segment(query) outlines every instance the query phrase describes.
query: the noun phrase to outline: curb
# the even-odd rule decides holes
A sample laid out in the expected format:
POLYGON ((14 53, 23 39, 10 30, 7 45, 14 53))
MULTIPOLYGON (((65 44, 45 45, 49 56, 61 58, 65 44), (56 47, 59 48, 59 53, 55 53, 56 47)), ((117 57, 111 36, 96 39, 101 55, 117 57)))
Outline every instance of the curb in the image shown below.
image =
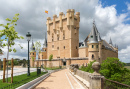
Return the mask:
POLYGON ((37 82, 38 84, 38 81, 43 80, 50 76, 50 73, 48 73, 46 74, 41 76, 25 84, 15 89, 26 89, 30 88, 31 89, 31 86, 32 88, 37 82), (33 85, 33 86, 32 86, 32 85, 33 85))

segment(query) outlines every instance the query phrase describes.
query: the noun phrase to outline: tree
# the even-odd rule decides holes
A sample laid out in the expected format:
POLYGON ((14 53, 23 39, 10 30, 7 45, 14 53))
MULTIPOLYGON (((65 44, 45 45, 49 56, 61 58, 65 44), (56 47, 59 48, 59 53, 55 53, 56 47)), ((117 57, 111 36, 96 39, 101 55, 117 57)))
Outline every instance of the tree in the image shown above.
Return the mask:
POLYGON ((95 71, 92 69, 92 65, 96 60, 92 61, 89 62, 91 63, 88 63, 87 67, 82 66, 80 69, 81 70, 86 72, 93 73, 95 71))
POLYGON ((3 52, 1 48, 3 48, 2 42, 0 37, 0 54, 3 54, 3 52))
POLYGON ((51 62, 53 58, 53 57, 52 53, 49 57, 50 65, 51 69, 52 67, 52 62, 51 62))
MULTIPOLYGON (((125 63, 124 63, 120 61, 119 60, 118 58, 114 58, 108 57, 107 59, 102 62, 100 72, 105 78, 109 79, 123 83, 126 83, 125 80, 126 81, 130 80, 130 76, 130 73, 128 76, 128 72, 129 74, 130 72, 127 68, 124 68, 125 63)), ((128 82, 127 83, 128 84, 130 84, 130 81, 128 82)))
MULTIPOLYGON (((41 50, 41 45, 40 41, 38 42, 37 40, 34 45, 36 50, 37 55, 38 55, 42 52, 41 51, 40 48, 41 50)), ((39 56, 38 58, 38 63, 39 61, 39 56)))
MULTIPOLYGON (((10 22, 6 24, 7 25, 1 24, 0 25, 1 26, 5 28, 2 30, 0 30, 0 39, 2 36, 6 36, 6 38, 1 40, 2 41, 7 41, 7 43, 3 43, 3 46, 7 46, 8 48, 7 57, 7 61, 9 57, 9 52, 13 51, 12 50, 11 48, 14 44, 15 46, 15 41, 14 43, 15 39, 24 39, 24 37, 20 36, 20 38, 17 34, 19 33, 15 31, 15 27, 17 24, 16 23, 19 18, 18 19, 19 14, 14 14, 16 15, 12 18, 14 19, 12 20, 8 18, 7 17, 6 21, 10 22), (9 40, 6 40, 7 39, 9 40)), ((8 81, 8 69, 7 71, 7 83, 8 81)), ((14 47, 13 52, 16 52, 16 50, 14 47)), ((21 49, 23 48, 20 44, 18 45, 22 48, 21 49)), ((7 70, 8 68, 8 61, 7 63, 7 70)))

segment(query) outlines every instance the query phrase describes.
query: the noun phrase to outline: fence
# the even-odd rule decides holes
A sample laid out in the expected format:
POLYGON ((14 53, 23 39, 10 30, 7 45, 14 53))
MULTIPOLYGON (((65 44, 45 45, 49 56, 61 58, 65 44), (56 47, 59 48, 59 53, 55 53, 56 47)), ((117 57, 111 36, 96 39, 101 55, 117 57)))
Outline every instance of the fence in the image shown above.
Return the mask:
POLYGON ((116 81, 114 81, 104 78, 101 79, 103 89, 130 89, 130 86, 125 84, 120 83, 116 81))

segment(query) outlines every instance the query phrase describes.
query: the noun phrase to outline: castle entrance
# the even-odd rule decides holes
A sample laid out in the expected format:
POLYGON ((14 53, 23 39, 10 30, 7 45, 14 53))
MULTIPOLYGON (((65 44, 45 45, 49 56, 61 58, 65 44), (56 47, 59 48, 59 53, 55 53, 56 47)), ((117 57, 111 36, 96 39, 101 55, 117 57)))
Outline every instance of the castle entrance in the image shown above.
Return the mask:
POLYGON ((67 61, 63 62, 63 66, 66 66, 66 62, 67 61))
POLYGON ((66 66, 66 62, 65 57, 62 62, 63 62, 63 66, 66 66))

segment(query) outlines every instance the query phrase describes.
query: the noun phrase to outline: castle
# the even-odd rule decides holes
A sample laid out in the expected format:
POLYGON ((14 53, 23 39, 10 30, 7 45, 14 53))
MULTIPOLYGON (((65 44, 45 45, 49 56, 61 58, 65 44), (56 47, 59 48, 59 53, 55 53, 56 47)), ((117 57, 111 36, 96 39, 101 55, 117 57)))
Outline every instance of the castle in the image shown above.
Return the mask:
POLYGON ((78 12, 77 11, 75 15, 75 10, 73 9, 68 9, 66 15, 62 12, 59 13, 59 17, 56 16, 58 15, 53 15, 53 19, 52 20, 49 16, 47 19, 46 26, 47 24, 47 39, 45 35, 45 38, 44 43, 40 53, 39 52, 38 59, 40 60, 36 60, 36 53, 35 48, 32 40, 32 44, 30 54, 30 65, 31 67, 43 65, 45 66, 49 66, 49 57, 52 53, 53 57, 52 61, 53 65, 54 66, 63 66, 63 65, 67 66, 71 64, 83 64, 88 63, 91 61, 95 60, 101 63, 104 60, 108 57, 117 57, 118 59, 118 47, 117 45, 113 46, 111 38, 110 37, 110 42, 108 43, 104 40, 101 39, 100 33, 99 33, 95 24, 95 22, 93 22, 93 26, 91 31, 90 33, 83 42, 79 42, 79 31, 80 25, 79 27, 80 17, 80 13, 78 12))

